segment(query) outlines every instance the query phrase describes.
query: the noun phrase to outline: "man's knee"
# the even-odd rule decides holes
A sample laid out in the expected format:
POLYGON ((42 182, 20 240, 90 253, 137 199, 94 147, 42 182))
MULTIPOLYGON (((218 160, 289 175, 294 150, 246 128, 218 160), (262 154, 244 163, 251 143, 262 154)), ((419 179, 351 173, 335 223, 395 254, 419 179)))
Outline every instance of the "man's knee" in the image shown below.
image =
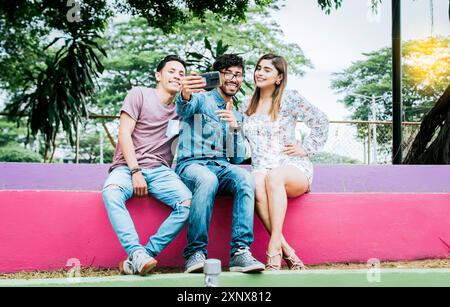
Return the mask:
POLYGON ((206 193, 216 193, 218 189, 219 185, 219 181, 216 175, 210 172, 206 172, 202 174, 201 174, 195 178, 195 191, 202 191, 206 193))
POLYGON ((233 170, 233 175, 235 179, 237 187, 235 188, 240 189, 248 190, 254 192, 256 189, 256 185, 255 178, 247 171, 241 168, 237 167, 233 170))
POLYGON ((186 200, 181 203, 184 207, 185 206, 190 207, 192 203, 192 200, 190 199, 188 200, 186 200))
POLYGON ((120 203, 128 198, 127 192, 124 188, 119 185, 115 184, 112 184, 105 187, 102 192, 102 197, 104 205, 108 207, 109 206, 115 204, 120 203))
POLYGON ((122 191, 121 187, 120 186, 115 184, 112 184, 105 187, 102 192, 102 196, 104 200, 106 199, 108 200, 112 195, 113 194, 117 194, 117 193, 122 191))
POLYGON ((181 202, 177 210, 181 216, 184 222, 187 222, 189 218, 191 206, 191 200, 187 200, 182 202, 181 202))

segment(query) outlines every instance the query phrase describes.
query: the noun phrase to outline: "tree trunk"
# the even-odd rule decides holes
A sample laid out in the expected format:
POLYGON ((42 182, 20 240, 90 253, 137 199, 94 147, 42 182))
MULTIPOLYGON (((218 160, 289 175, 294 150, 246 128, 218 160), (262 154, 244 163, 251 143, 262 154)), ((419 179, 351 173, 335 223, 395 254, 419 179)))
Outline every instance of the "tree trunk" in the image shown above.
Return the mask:
POLYGON ((110 132, 105 123, 102 123, 102 125, 112 146, 115 148, 116 146, 116 142, 115 142, 113 137, 110 132))
POLYGON ((434 165, 450 164, 450 86, 449 86, 433 108, 424 118, 418 135, 413 143, 404 163, 405 164, 434 165), (434 137, 438 134, 436 138, 434 137))

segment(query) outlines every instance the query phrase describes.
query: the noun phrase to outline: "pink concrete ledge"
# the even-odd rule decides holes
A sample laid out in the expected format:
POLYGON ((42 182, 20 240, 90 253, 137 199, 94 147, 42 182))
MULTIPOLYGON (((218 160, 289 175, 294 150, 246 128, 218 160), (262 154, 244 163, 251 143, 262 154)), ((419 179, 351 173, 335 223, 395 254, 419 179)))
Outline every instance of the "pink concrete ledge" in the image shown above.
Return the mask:
MULTIPOLYGON (((444 258, 448 256, 450 243, 450 194, 433 194, 357 193, 351 194, 331 193, 327 194, 311 194, 290 201, 285 229, 286 236, 307 264, 350 262, 365 262, 372 258, 382 260, 412 260, 428 258, 444 258)), ((66 267, 68 259, 77 258, 83 267, 114 268, 125 256, 109 223, 99 192, 73 191, 19 191, 5 190, 0 192, 0 273, 11 273, 20 271, 55 270, 66 267)), ((221 259, 224 265, 228 264, 229 242, 231 235, 231 201, 226 198, 219 198, 216 202, 210 234, 210 257, 221 259)), ((131 200, 128 205, 144 244, 159 225, 169 214, 169 209, 149 197, 145 200, 131 200)), ((186 242, 185 230, 176 240, 158 259, 161 267, 181 267, 184 262, 181 255, 186 242)), ((255 225, 255 243, 252 248, 256 257, 263 261, 268 237, 258 220, 255 225)))

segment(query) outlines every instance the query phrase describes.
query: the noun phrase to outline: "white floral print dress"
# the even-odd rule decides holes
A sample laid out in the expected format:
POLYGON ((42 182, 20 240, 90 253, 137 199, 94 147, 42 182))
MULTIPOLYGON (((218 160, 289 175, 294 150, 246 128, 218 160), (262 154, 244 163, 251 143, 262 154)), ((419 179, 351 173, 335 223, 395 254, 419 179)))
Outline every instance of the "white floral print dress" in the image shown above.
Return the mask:
POLYGON ((327 116, 315 106, 310 103, 295 90, 287 90, 284 95, 282 102, 281 108, 277 121, 272 121, 271 115, 265 115, 255 114, 249 117, 245 113, 250 105, 250 98, 246 97, 240 107, 240 111, 244 114, 243 125, 243 132, 250 145, 252 156, 252 172, 263 172, 265 173, 274 168, 291 165, 298 168, 305 174, 309 182, 309 192, 311 189, 314 174, 313 165, 309 158, 318 152, 323 149, 328 137, 329 123, 327 116), (283 149, 286 144, 300 144, 307 153, 307 157, 295 157, 289 156, 283 153, 283 149), (311 130, 310 135, 304 139, 302 143, 296 139, 295 133, 298 121, 303 121, 311 130))

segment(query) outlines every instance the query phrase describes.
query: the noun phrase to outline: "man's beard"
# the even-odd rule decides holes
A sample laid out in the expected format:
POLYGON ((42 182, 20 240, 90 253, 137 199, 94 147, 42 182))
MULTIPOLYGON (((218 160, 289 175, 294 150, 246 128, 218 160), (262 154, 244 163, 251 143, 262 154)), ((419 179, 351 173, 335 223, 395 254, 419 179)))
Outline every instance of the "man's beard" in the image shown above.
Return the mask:
POLYGON ((225 87, 226 86, 221 86, 220 88, 223 94, 228 97, 233 97, 240 91, 240 87, 237 88, 236 93, 232 94, 226 92, 225 87))

